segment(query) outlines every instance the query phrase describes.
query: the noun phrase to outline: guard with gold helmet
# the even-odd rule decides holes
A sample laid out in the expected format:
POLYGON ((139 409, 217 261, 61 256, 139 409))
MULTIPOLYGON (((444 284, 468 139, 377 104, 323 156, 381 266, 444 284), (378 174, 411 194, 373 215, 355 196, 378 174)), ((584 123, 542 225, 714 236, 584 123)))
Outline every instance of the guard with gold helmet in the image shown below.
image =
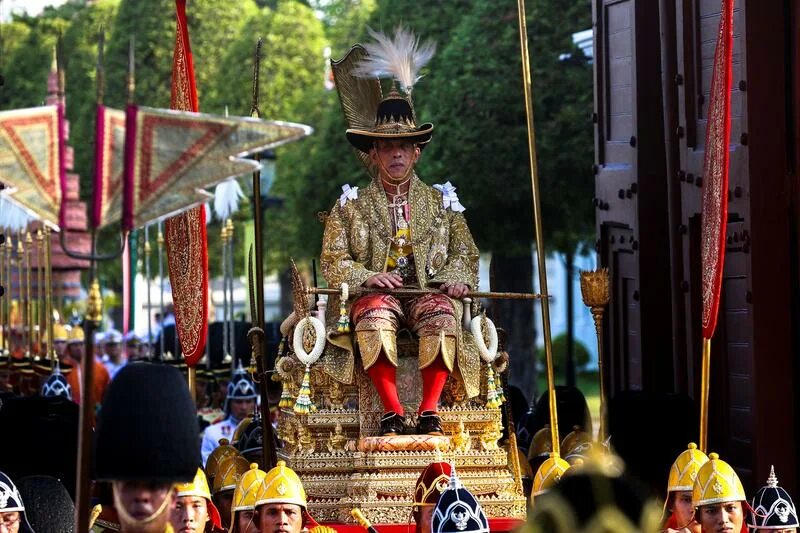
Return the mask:
POLYGON ((229 533, 259 533, 258 525, 255 510, 256 497, 262 485, 262 483, 267 473, 259 469, 257 463, 251 463, 249 469, 240 478, 234 490, 231 508, 231 524, 229 529, 229 533))
POLYGON ((259 531, 264 532, 271 532, 279 530, 285 533, 299 533, 306 528, 311 533, 328 533, 335 530, 326 526, 320 526, 308 513, 306 492, 298 475, 282 461, 278 461, 277 466, 270 470, 263 479, 256 495, 255 507, 257 511, 259 522, 259 531))
POLYGON ((450 463, 442 461, 437 461, 430 464, 425 468, 417 479, 414 494, 413 515, 416 525, 415 533, 430 533, 433 519, 434 509, 441 495, 448 486, 452 469, 450 463))
POLYGON ((551 433, 549 424, 545 424, 543 428, 539 429, 533 436, 528 450, 527 459, 532 471, 536 472, 544 461, 548 459, 552 451, 552 444, 551 433))
POLYGON ((231 524, 231 510, 234 490, 241 476, 248 471, 249 465, 248 461, 238 454, 224 458, 220 463, 216 475, 212 484, 212 500, 219 510, 221 515, 222 527, 226 530, 230 528, 231 524))
POLYGON ((206 477, 202 469, 198 468, 194 479, 188 483, 178 484, 175 489, 174 503, 170 511, 170 524, 175 531, 190 533, 206 533, 222 531, 220 514, 212 500, 206 477))
POLYGON ((239 455, 238 450, 229 443, 228 439, 223 438, 218 441, 218 445, 209 455, 205 464, 205 472, 208 480, 213 486, 215 478, 221 462, 228 457, 239 455))
POLYGON ((669 531, 680 531, 692 533, 700 533, 701 528, 699 523, 694 518, 694 508, 692 504, 692 492, 695 480, 700 469, 708 460, 706 454, 699 450, 695 443, 689 443, 687 448, 678 456, 670 468, 665 506, 665 515, 664 530, 669 531))
POLYGON ((695 519, 701 526, 701 532, 706 533, 721 531, 729 531, 746 533, 745 514, 749 507, 743 487, 738 476, 732 467, 715 453, 710 453, 707 462, 699 469, 693 485, 692 504, 695 509, 695 519))
POLYGON ((778 485, 778 480, 775 474, 774 466, 771 466, 770 473, 766 485, 757 492, 752 501, 752 511, 747 522, 750 529, 754 532, 787 533, 796 533, 799 523, 796 509, 791 497, 786 490, 778 485))

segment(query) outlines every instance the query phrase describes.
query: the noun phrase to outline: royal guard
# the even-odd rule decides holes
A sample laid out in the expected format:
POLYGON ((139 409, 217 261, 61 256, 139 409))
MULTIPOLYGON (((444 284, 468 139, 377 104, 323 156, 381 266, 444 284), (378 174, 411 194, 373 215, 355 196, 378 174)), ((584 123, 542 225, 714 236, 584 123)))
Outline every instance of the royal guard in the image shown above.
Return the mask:
POLYGON ((751 505, 752 511, 747 522, 751 532, 790 533, 795 533, 800 526, 795 506, 791 497, 786 490, 778 485, 778 480, 775 474, 774 467, 772 465, 766 485, 759 490, 753 498, 751 505))
POLYGON ((249 373, 242 367, 240 362, 238 367, 234 372, 227 388, 227 395, 224 406, 225 419, 208 427, 204 432, 201 448, 202 459, 205 464, 211 452, 215 449, 222 438, 231 439, 236 428, 241 421, 254 412, 259 394, 249 373))
POLYGON ((451 182, 432 186, 424 183, 413 169, 433 136, 433 124, 418 124, 410 95, 419 70, 434 52, 431 44, 417 49, 417 38, 399 30, 394 42, 387 36, 373 34, 382 44, 367 45, 367 54, 352 71, 354 75, 370 79, 379 87, 376 75, 391 75, 400 88, 393 88, 375 109, 365 103, 359 113, 360 120, 349 120, 351 126, 358 122, 373 126, 351 127, 345 132, 348 140, 369 167, 372 180, 366 187, 344 185, 326 220, 321 255, 322 272, 329 286, 344 289, 362 287, 385 290, 386 294, 367 294, 347 303, 346 298, 330 298, 327 320, 329 341, 350 356, 341 367, 352 369, 353 341, 350 335, 351 319, 362 364, 378 392, 384 408, 379 430, 386 436, 405 432, 405 413, 396 388, 397 347, 396 334, 399 328, 409 328, 419 339, 419 367, 422 375, 423 389, 416 434, 443 434, 437 410, 441 392, 451 372, 464 381, 469 397, 477 396, 480 365, 476 350, 465 350, 464 342, 475 342, 461 331, 462 305, 456 301, 478 286, 478 252, 463 215, 464 209, 451 182), (390 293, 399 288, 439 288, 442 292, 402 300, 390 293), (404 70, 390 58, 406 58, 411 69, 404 70))
POLYGON ((263 479, 255 498, 255 505, 259 521, 259 531, 264 532, 299 533, 306 529, 311 533, 332 533, 336 530, 326 526, 321 526, 309 515, 306 493, 299 476, 282 461, 278 461, 277 466, 270 470, 263 479))
POLYGON ((224 438, 218 441, 218 445, 209 455, 206 461, 205 470, 209 482, 213 485, 220 463, 228 457, 240 455, 239 454, 238 450, 229 443, 228 439, 224 438))
POLYGON ((231 511, 234 491, 241 476, 248 471, 250 465, 247 460, 238 454, 227 457, 220 462, 217 473, 212 484, 212 498, 214 503, 219 511, 221 516, 222 526, 225 530, 229 529, 231 525, 231 511))
POLYGON ((692 501, 692 492, 695 480, 700 469, 708 460, 706 454, 699 450, 695 443, 689 443, 688 448, 680 454, 670 468, 665 506, 665 516, 668 512, 664 526, 664 530, 668 533, 700 533, 701 526, 695 519, 692 501))
POLYGON ((739 477, 730 465, 719 458, 718 454, 712 453, 708 455, 708 460, 699 470, 693 485, 692 504, 695 509, 695 520, 700 524, 702 533, 712 533, 720 531, 730 531, 736 533, 746 533, 745 514, 749 508, 746 496, 739 477))
POLYGON ((26 516, 25 507, 18 489, 9 477, 4 473, 0 471, 0 527, 4 527, 5 531, 25 533, 34 533, 26 516))
POLYGON ((415 533, 431 533, 434 509, 441 495, 448 486, 451 472, 451 464, 443 461, 438 461, 430 464, 425 468, 417 479, 414 493, 413 516, 416 524, 415 533))
POLYGON ((255 512, 256 496, 261 488, 263 480, 267 477, 267 473, 259 469, 257 463, 251 463, 249 469, 240 478, 234 490, 231 508, 231 522, 229 533, 259 533, 258 525, 258 520, 255 512))
POLYGON ((194 411, 194 403, 184 378, 178 370, 167 365, 139 363, 124 367, 110 385, 107 398, 99 415, 96 436, 96 480, 111 482, 115 510, 119 518, 121 533, 162 532, 170 531, 169 518, 176 484, 190 482, 196 477, 200 456, 197 444, 197 421, 194 411))
POLYGON ((473 494, 463 486, 459 479, 454 466, 452 466, 448 486, 442 493, 434 509, 431 533, 490 533, 488 519, 481 506, 473 494))
POLYGON ((175 532, 196 533, 220 532, 222 527, 220 513, 213 502, 206 477, 202 469, 198 468, 195 477, 190 483, 178 484, 175 489, 174 502, 170 511, 170 523, 175 532))

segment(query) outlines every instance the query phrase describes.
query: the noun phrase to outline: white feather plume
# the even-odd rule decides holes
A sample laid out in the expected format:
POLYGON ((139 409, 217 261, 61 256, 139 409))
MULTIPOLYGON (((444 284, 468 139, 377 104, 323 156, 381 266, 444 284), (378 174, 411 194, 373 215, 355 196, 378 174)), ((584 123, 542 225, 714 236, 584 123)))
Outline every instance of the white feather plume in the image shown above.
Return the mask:
POLYGON ((218 184, 215 189, 213 205, 216 218, 220 221, 225 221, 234 213, 238 211, 240 199, 245 198, 237 179, 229 179, 218 184))
POLYGON ((394 39, 381 32, 368 30, 375 42, 363 45, 368 54, 353 71, 354 76, 369 78, 377 78, 391 77, 398 81, 402 90, 409 94, 417 81, 422 77, 418 73, 432 58, 436 50, 436 44, 432 41, 428 41, 420 45, 419 38, 411 31, 399 26, 395 29, 394 39))

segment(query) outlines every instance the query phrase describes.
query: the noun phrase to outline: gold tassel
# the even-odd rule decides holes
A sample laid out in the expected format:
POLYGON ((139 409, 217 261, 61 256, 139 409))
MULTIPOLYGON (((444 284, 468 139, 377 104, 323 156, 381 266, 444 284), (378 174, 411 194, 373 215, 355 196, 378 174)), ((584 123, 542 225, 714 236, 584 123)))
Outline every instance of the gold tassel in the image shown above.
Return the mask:
POLYGON ((300 388, 297 399, 294 406, 294 412, 298 414, 308 414, 311 412, 316 411, 316 408, 312 402, 311 398, 310 381, 310 365, 306 365, 304 376, 300 388))
POLYGON ((282 391, 279 403, 279 408, 287 408, 292 407, 293 403, 293 397, 288 385, 288 380, 282 380, 282 391))
POLYGON ((351 331, 349 317, 347 312, 346 305, 344 300, 340 300, 340 316, 337 322, 337 331, 340 333, 348 333, 351 331))
POLYGON ((487 396, 486 407, 492 409, 500 408, 501 403, 496 386, 495 381, 495 377, 494 372, 490 364, 488 367, 487 388, 487 396))

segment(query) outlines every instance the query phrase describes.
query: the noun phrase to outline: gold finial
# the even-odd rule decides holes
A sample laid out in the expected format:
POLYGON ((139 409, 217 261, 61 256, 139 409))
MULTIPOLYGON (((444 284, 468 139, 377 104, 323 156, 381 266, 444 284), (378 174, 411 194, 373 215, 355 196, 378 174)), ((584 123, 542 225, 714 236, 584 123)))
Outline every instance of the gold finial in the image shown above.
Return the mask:
POLYGON ((159 246, 163 245, 164 243, 164 239, 162 231, 159 229, 157 236, 157 242, 159 246))
POLYGON ((144 245, 144 252, 149 255, 151 251, 151 246, 149 240, 145 240, 144 245))
POLYGON ((33 239, 30 231, 26 231, 25 242, 25 243, 29 245, 33 243, 33 239))
POLYGON ((93 322, 100 322, 102 319, 102 298, 100 290, 99 282, 96 278, 92 281, 88 297, 87 310, 86 318, 93 322))
POLYGON ((585 305, 591 308, 600 307, 604 307, 609 303, 610 297, 610 282, 609 273, 607 268, 601 268, 594 271, 581 271, 580 276, 582 297, 585 305))

